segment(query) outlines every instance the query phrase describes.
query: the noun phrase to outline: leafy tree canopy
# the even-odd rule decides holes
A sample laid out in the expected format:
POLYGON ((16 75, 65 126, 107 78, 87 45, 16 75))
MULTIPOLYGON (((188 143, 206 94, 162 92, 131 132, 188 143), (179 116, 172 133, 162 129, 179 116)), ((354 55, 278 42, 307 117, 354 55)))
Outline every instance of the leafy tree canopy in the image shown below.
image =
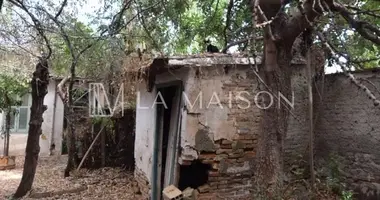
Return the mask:
MULTIPOLYGON (((222 49, 232 43, 236 43, 235 49, 242 51, 249 51, 253 47, 248 43, 252 30, 250 26, 252 18, 248 0, 180 0, 160 1, 144 0, 132 1, 122 16, 121 30, 115 35, 111 34, 100 38, 99 33, 105 30, 111 30, 109 22, 114 21, 120 16, 116 14, 124 1, 115 1, 103 0, 99 9, 87 18, 86 22, 80 21, 79 14, 84 5, 91 3, 86 1, 70 2, 66 6, 58 18, 73 45, 75 51, 78 52, 89 44, 94 43, 79 59, 77 68, 78 76, 97 77, 105 74, 112 65, 120 67, 124 57, 135 51, 138 47, 149 52, 156 51, 162 52, 168 55, 178 54, 199 53, 205 51, 204 39, 211 39, 212 43, 222 49)), ((347 24, 347 20, 338 13, 331 12, 319 18, 315 29, 322 30, 331 45, 335 47, 340 56, 356 68, 371 68, 378 67, 380 57, 379 46, 359 35, 354 26, 347 24)), ((0 23, 0 36, 2 43, 15 47, 20 47, 28 53, 40 52, 42 40, 36 40, 36 32, 31 21, 14 5, 4 3, 0 23)), ((38 3, 31 1, 25 1, 31 12, 42 22, 52 47, 52 68, 55 75, 67 75, 71 64, 70 50, 62 37, 59 27, 43 12, 57 13, 60 8, 59 2, 49 1, 38 3)), ((372 0, 341 0, 349 11, 352 18, 371 24, 380 29, 380 2, 372 0)), ((288 14, 292 15, 292 10, 297 9, 297 0, 286 9, 288 14)), ((262 51, 263 43, 259 40, 256 45, 256 50, 262 51)), ((262 27, 256 30, 256 37, 262 36, 262 27)), ((334 64, 334 60, 330 59, 330 63, 334 64)))
MULTIPOLYGON (((221 48, 226 46, 226 44, 239 41, 248 38, 252 29, 247 25, 251 23, 251 12, 248 5, 248 1, 238 0, 212 0, 196 1, 188 0, 186 1, 168 1, 158 5, 150 12, 144 12, 138 24, 147 30, 143 34, 148 38, 152 38, 164 52, 173 54, 178 53, 194 53, 204 51, 203 39, 208 38, 213 38, 214 44, 221 48)), ((348 24, 344 18, 338 13, 329 12, 331 13, 320 18, 318 23, 316 29, 321 29, 340 55, 356 68, 373 68, 379 66, 380 56, 379 45, 375 44, 359 35, 353 26, 348 24)), ((355 1, 346 0, 342 1, 355 19, 371 24, 380 29, 380 1, 366 0, 357 0, 355 1)), ((288 14, 292 15, 292 10, 297 9, 297 1, 292 1, 294 2, 287 11, 288 14)), ((141 0, 137 6, 154 4, 153 1, 145 0, 141 0)), ((248 44, 246 43, 239 43, 239 50, 244 50, 248 44)), ((257 36, 262 34, 261 29, 257 36)), ((262 42, 257 45, 262 46, 262 42)))

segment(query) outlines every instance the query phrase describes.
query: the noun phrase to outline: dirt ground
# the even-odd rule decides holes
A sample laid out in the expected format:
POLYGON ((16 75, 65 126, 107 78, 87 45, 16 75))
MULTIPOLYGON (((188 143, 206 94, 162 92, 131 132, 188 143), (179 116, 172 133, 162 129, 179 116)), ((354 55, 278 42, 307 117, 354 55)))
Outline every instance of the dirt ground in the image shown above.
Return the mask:
MULTIPOLYGON (((85 199, 92 200, 96 199, 100 200, 111 199, 118 199, 122 200, 133 199, 137 200, 142 199, 141 196, 135 194, 133 190, 133 173, 119 168, 104 168, 90 171, 84 169, 72 176, 73 177, 63 178, 63 173, 67 158, 66 156, 54 156, 50 157, 43 157, 39 159, 39 161, 32 191, 22 199, 55 199, 80 200, 85 199)), ((3 171, 0 171, 0 200, 7 199, 15 192, 22 177, 23 157, 18 157, 16 160, 16 169, 3 171)))

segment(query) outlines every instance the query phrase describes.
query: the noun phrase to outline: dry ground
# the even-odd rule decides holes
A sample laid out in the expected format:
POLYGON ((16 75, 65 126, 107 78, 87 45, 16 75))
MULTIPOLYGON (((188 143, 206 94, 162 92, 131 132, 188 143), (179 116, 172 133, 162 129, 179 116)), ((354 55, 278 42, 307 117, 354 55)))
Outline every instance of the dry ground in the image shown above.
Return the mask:
MULTIPOLYGON (((37 199, 52 199, 83 200, 81 199, 95 200, 118 199, 122 200, 133 199, 142 199, 139 195, 135 195, 132 188, 133 174, 122 169, 114 168, 104 168, 97 170, 90 171, 81 169, 79 174, 73 177, 63 178, 63 170, 64 170, 67 158, 64 156, 56 156, 52 157, 40 157, 32 192, 22 199, 35 199, 37 198, 30 198, 38 193, 52 192, 55 194, 60 191, 66 191, 74 189, 82 188, 83 191, 74 193, 57 195, 52 197, 38 198, 37 199)), ((2 200, 13 194, 17 188, 22 176, 23 157, 18 157, 16 160, 16 169, 3 171, 0 171, 0 199, 2 200)))

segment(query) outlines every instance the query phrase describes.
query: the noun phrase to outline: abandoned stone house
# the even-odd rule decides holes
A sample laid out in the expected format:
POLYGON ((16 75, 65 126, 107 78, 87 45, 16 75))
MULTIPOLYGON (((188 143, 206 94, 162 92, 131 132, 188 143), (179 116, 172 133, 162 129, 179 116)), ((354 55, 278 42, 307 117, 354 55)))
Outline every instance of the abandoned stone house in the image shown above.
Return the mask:
MULTIPOLYGON (((252 65, 255 61, 242 56, 215 54, 211 56, 206 55, 163 58, 156 58, 150 65, 140 69, 147 81, 137 84, 135 151, 135 176, 143 195, 148 195, 153 199, 162 199, 162 190, 169 185, 174 185, 181 190, 192 188, 196 190, 197 199, 244 199, 252 197, 252 192, 254 175, 253 166, 255 161, 260 107, 255 98, 260 92, 257 87, 258 81, 252 65)), ((352 189, 359 190, 365 185, 369 189, 365 192, 376 191, 376 184, 380 183, 379 178, 380 154, 370 150, 376 146, 369 147, 364 144, 370 141, 371 146, 375 144, 366 132, 373 134, 375 138, 380 138, 380 125, 375 121, 379 119, 380 110, 374 111, 371 103, 364 95, 360 95, 343 75, 326 75, 322 84, 316 80, 314 88, 316 99, 323 94, 323 102, 315 99, 316 119, 315 133, 316 159, 327 163, 330 152, 339 155, 345 165, 345 176, 352 189), (360 171, 360 178, 355 172, 360 171), (371 180, 365 183, 364 179, 371 180)), ((293 115, 289 117, 287 136, 285 142, 285 163, 288 167, 297 159, 305 154, 308 146, 308 121, 306 71, 304 62, 293 62, 292 67, 293 115)), ((356 73, 360 76, 375 79, 371 81, 380 86, 379 72, 367 72, 356 73)), ((260 66, 260 58, 257 62, 260 66)))

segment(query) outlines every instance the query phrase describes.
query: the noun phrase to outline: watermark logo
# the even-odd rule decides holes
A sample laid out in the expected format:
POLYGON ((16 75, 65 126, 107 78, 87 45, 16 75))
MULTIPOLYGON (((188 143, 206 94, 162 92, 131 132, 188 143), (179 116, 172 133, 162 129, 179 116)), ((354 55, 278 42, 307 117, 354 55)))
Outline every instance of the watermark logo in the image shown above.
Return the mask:
MULTIPOLYGON (((183 92, 181 93, 182 100, 188 109, 192 110, 197 109, 209 109, 210 107, 213 109, 230 109, 234 108, 246 110, 252 108, 252 106, 265 110, 275 106, 278 108, 284 106, 290 109, 294 109, 294 92, 290 93, 292 97, 288 98, 280 92, 276 94, 266 91, 260 91, 255 93, 251 93, 247 91, 229 91, 227 95, 225 93, 221 94, 214 92, 206 94, 201 91, 195 95, 192 92, 194 98, 190 98, 187 93, 183 92)), ((120 87, 118 94, 112 105, 111 104, 110 99, 102 83, 90 83, 89 94, 90 94, 89 103, 89 113, 90 117, 112 117, 116 112, 120 112, 123 116, 125 102, 124 101, 124 87, 120 87)), ((154 109, 158 106, 162 106, 166 109, 169 109, 168 99, 165 99, 165 95, 158 90, 153 99, 151 94, 149 98, 142 96, 143 93, 137 91, 136 97, 136 109, 154 109)))
POLYGON ((122 112, 122 117, 124 114, 124 87, 120 87, 119 90, 118 94, 113 105, 111 104, 110 99, 107 92, 106 91, 104 85, 101 83, 90 83, 89 86, 89 116, 92 117, 109 117, 113 116, 115 112, 119 111, 122 112))

